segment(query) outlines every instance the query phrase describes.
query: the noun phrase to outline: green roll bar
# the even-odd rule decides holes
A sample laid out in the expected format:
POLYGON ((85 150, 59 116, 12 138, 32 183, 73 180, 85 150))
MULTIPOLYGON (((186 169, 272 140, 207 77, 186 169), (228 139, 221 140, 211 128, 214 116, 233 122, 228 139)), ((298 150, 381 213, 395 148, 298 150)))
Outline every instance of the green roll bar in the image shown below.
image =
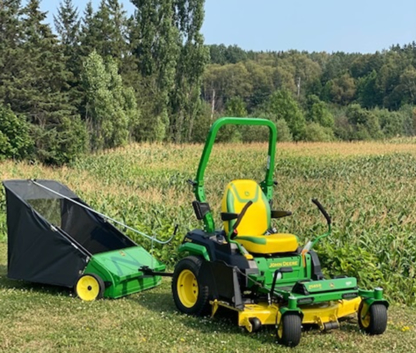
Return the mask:
MULTIPOLYGON (((269 120, 257 118, 246 118, 224 117, 215 121, 211 127, 205 144, 196 175, 196 179, 193 183, 194 191, 197 201, 202 202, 206 202, 206 199, 204 187, 204 175, 217 133, 222 126, 227 125, 240 125, 263 126, 267 126, 270 132, 269 137, 268 156, 266 168, 266 175, 264 181, 262 181, 260 185, 268 200, 272 200, 273 187, 274 183, 273 179, 277 134, 277 130, 275 124, 269 120)), ((211 210, 203 216, 204 228, 205 232, 211 233, 215 231, 215 225, 211 210)))

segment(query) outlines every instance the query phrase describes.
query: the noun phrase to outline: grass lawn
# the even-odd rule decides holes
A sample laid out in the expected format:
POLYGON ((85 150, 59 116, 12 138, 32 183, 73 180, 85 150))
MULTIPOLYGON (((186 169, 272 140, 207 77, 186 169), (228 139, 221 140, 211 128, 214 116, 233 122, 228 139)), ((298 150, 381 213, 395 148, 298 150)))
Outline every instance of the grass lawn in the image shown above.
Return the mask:
POLYGON ((165 279, 161 287, 117 300, 102 300, 94 302, 82 302, 67 289, 13 281, 6 278, 7 254, 7 247, 5 243, 0 243, 0 352, 160 352, 311 352, 416 352, 416 313, 414 309, 396 306, 392 306, 389 311, 389 323, 386 333, 380 336, 368 337, 359 332, 356 319, 341 323, 341 329, 327 333, 320 333, 316 330, 303 333, 300 345, 294 349, 277 346, 273 327, 264 328, 258 333, 250 334, 237 327, 232 313, 225 311, 219 312, 215 318, 195 318, 178 313, 172 300, 169 279, 165 279))

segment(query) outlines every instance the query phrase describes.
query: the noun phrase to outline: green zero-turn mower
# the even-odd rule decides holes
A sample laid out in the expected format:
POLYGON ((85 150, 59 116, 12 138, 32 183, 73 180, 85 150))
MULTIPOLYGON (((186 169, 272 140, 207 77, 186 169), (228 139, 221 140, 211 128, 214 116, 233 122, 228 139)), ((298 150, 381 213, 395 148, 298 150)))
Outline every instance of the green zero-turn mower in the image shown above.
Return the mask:
POLYGON ((204 221, 204 229, 191 230, 184 238, 178 251, 185 256, 176 264, 173 276, 172 289, 175 305, 183 313, 196 315, 215 314, 219 307, 224 307, 238 312, 238 324, 251 332, 259 330, 262 325, 275 325, 278 343, 288 346, 296 346, 300 343, 302 325, 309 324, 317 325, 323 331, 339 328, 339 319, 357 314, 359 327, 369 335, 381 334, 386 330, 388 302, 383 298, 383 289, 365 290, 358 288, 356 278, 344 276, 324 278, 318 256, 312 249, 316 242, 331 234, 331 219, 318 200, 312 200, 327 220, 329 230, 302 248, 295 235, 279 233, 272 225, 271 220, 291 215, 291 212, 272 210, 273 176, 277 130, 273 123, 265 119, 247 118, 221 118, 213 124, 206 141, 195 180, 191 181, 196 197, 193 206, 197 219, 204 221), (270 132, 265 179, 259 185, 253 180, 245 179, 233 180, 227 185, 223 199, 221 218, 224 224, 224 230, 216 230, 212 214, 204 193, 204 173, 218 130, 225 124, 267 126, 270 132))

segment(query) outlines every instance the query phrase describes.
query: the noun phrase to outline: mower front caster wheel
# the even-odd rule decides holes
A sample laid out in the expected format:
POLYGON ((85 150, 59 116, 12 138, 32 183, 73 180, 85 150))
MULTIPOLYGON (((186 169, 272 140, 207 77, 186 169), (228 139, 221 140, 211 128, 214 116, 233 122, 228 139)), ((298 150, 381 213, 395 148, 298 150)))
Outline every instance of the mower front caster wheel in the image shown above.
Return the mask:
POLYGON ((375 303, 371 305, 368 309, 367 313, 363 317, 362 313, 366 305, 364 301, 362 301, 359 308, 358 313, 358 320, 359 326, 361 330, 370 335, 377 335, 382 334, 386 330, 387 322, 387 309, 385 305, 379 303, 375 303))
POLYGON ((300 316, 296 314, 287 313, 282 317, 277 329, 277 339, 280 344, 290 347, 294 347, 298 345, 300 341, 301 337, 301 324, 302 320, 300 316))
POLYGON ((210 308, 208 299, 209 293, 208 287, 200 285, 198 278, 199 272, 201 265, 204 260, 202 258, 195 256, 188 256, 179 261, 175 267, 175 268, 172 280, 172 293, 175 304, 178 310, 186 314, 201 316, 205 315, 210 308))
POLYGON ((105 289, 105 285, 102 279, 98 275, 94 274, 85 274, 80 276, 75 286, 75 290, 76 294, 81 300, 86 301, 90 301, 97 300, 103 298, 104 293, 105 289))

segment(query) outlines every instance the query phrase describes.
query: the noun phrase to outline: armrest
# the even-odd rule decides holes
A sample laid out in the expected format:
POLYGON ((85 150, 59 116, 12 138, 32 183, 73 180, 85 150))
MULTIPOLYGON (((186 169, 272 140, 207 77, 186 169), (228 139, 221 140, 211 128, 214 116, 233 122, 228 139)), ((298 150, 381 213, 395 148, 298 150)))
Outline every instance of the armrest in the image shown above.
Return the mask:
POLYGON ((239 214, 235 213, 223 212, 221 212, 221 220, 224 221, 230 221, 238 218, 239 214))
POLYGON ((210 207, 208 203, 204 202, 200 202, 195 200, 195 201, 192 202, 192 206, 193 206, 196 217, 198 220, 202 220, 205 216, 207 214, 210 212, 210 207))

